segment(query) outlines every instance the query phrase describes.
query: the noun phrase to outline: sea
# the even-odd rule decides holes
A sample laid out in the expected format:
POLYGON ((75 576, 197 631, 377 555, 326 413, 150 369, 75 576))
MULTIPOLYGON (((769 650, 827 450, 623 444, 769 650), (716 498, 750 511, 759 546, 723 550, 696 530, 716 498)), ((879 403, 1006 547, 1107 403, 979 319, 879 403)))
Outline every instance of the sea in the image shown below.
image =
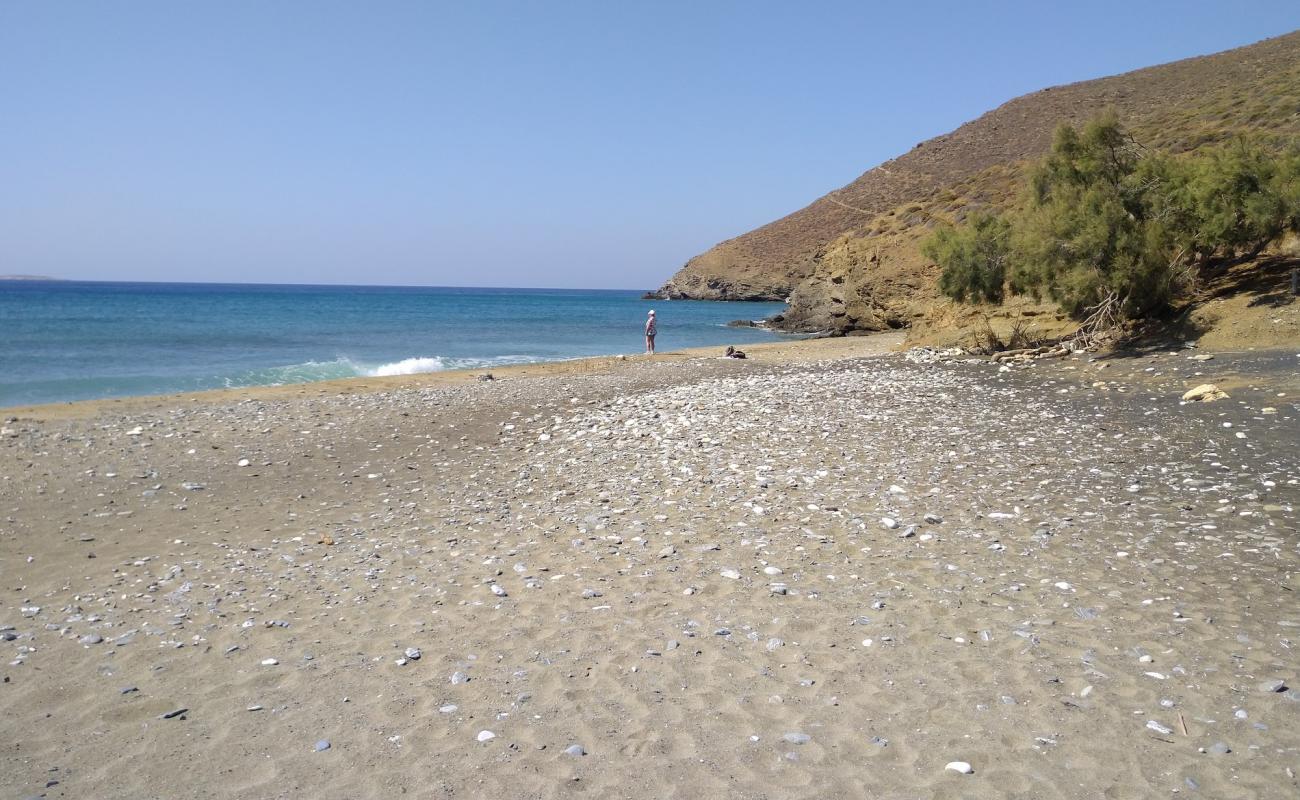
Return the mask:
POLYGON ((657 350, 746 344, 782 338, 767 329, 728 326, 733 320, 759 320, 784 310, 782 303, 679 301, 646 301, 638 291, 416 287, 139 283, 19 280, 0 282, 0 407, 76 400, 295 383, 352 377, 413 374, 460 368, 476 369, 644 351, 643 326, 648 309, 655 308, 658 320, 657 350))

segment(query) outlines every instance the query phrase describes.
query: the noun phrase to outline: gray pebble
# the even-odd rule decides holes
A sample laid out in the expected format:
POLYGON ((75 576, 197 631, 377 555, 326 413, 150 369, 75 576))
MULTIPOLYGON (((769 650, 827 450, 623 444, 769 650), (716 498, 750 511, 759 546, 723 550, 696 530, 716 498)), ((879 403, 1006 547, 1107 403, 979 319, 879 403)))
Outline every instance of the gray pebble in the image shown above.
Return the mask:
POLYGON ((576 757, 584 756, 588 753, 581 744, 572 744, 564 750, 565 755, 576 757))
POLYGON ((315 752, 321 752, 327 750, 331 748, 331 743, 327 740, 322 739, 317 741, 314 746, 315 752))
POLYGON ((783 739, 790 744, 801 745, 808 743, 812 739, 809 735, 799 732, 788 732, 783 735, 783 739))

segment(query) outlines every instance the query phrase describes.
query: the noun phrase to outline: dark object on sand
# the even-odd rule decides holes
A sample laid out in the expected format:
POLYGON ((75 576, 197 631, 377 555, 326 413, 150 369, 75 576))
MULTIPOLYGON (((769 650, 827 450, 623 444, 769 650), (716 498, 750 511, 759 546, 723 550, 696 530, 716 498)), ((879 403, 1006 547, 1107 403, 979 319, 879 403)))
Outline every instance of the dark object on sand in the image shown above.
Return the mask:
POLYGON ((732 346, 728 346, 725 353, 725 358, 746 359, 747 357, 744 352, 736 349, 732 346))

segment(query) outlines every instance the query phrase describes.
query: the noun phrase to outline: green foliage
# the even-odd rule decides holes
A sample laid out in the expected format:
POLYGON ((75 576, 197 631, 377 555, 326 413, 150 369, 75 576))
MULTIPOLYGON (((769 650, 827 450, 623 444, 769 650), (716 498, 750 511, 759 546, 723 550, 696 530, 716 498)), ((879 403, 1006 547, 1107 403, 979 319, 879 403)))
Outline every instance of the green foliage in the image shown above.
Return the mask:
POLYGON ((1123 314, 1136 317, 1166 302, 1174 289, 1168 245, 1172 237, 1161 221, 1150 216, 1146 196, 1151 186, 1139 168, 1143 154, 1112 114, 1093 120, 1080 132, 1066 125, 1057 130, 1051 154, 1031 173, 1025 206, 1014 231, 1015 263, 1010 277, 1013 291, 1048 295, 1070 313, 1079 315, 1105 301, 1118 303, 1123 314))
POLYGON ((1178 291, 1196 266, 1217 259, 1255 255, 1289 231, 1300 231, 1300 148, 1281 153, 1258 140, 1236 140, 1177 158, 1145 150, 1129 136, 1113 113, 1090 121, 1082 130, 1063 125, 1056 132, 1051 153, 1031 170, 1019 209, 1001 218, 974 214, 966 226, 936 231, 922 249, 943 268, 940 289, 957 300, 1000 302, 1005 290, 1050 297, 1070 313, 1081 316, 1103 306, 1135 319, 1164 306, 1178 291))
POLYGON ((960 301, 1000 303, 1003 298, 1006 270, 1010 249, 1010 224, 1000 217, 982 212, 975 212, 967 219, 967 224, 959 228, 941 227, 922 245, 924 254, 944 267, 940 280, 940 288, 943 293, 960 301))
POLYGON ((1251 141, 1240 139, 1225 146, 1211 148, 1187 163, 1188 180, 1184 202, 1193 221, 1187 245, 1202 257, 1229 257, 1243 253, 1255 255, 1290 229, 1296 229, 1300 206, 1297 202, 1297 156, 1294 152, 1278 155, 1251 141))

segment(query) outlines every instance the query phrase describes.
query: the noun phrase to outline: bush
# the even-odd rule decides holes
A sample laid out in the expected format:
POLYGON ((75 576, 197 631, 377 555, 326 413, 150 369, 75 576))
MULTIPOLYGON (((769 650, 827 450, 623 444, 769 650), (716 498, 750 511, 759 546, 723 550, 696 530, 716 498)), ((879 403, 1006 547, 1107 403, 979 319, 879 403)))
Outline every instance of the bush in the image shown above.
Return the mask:
POLYGON ((1211 148, 1188 164, 1189 177, 1186 199, 1193 222, 1188 244, 1202 258, 1255 256, 1289 229, 1300 229, 1300 184, 1297 180, 1297 157, 1294 152, 1280 155, 1270 152, 1259 144, 1242 139, 1220 147, 1211 148))
POLYGON ((1010 248, 1010 224, 1000 217, 984 212, 973 212, 964 226, 939 228, 922 246, 925 255, 943 266, 939 287, 943 293, 960 301, 1000 303, 1003 299, 1006 271, 1010 248))
POLYGON ((940 290, 959 301, 1001 302, 1006 291, 1049 297, 1078 318, 1142 317, 1169 303, 1196 267, 1217 259, 1254 256, 1290 231, 1300 231, 1300 148, 1280 153, 1260 141, 1240 140, 1176 158, 1145 150, 1131 138, 1112 112, 1089 122, 1081 131, 1065 124, 1056 131, 1051 153, 1032 168, 1018 208, 1002 217, 976 212, 963 227, 939 229, 923 245, 923 252, 942 267, 940 290))

